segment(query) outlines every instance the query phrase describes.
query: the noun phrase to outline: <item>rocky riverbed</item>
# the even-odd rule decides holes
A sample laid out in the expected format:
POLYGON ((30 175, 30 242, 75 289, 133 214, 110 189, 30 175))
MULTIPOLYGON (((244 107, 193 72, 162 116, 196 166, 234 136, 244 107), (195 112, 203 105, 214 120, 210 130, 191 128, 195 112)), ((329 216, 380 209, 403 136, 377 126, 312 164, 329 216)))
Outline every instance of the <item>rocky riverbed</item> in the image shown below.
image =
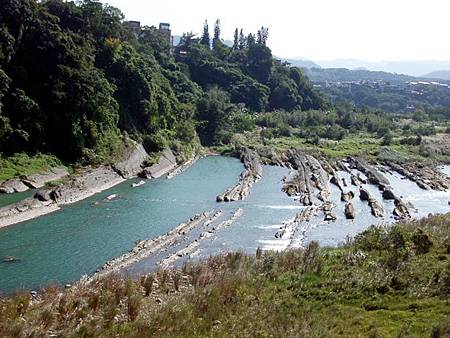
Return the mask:
POLYGON ((317 219, 319 213, 323 213, 323 221, 331 223, 337 221, 336 213, 342 213, 348 221, 358 220, 360 212, 357 208, 361 203, 352 202, 356 196, 368 206, 370 213, 373 217, 383 219, 404 220, 412 217, 412 211, 416 211, 413 205, 404 199, 401 193, 396 193, 384 173, 391 175, 394 171, 406 179, 416 183, 420 188, 435 191, 446 191, 450 189, 449 178, 434 166, 426 166, 415 163, 408 163, 400 165, 395 163, 369 163, 361 158, 355 157, 330 162, 321 157, 299 149, 292 149, 280 154, 274 154, 264 150, 260 153, 265 159, 269 158, 268 162, 294 169, 286 179, 283 188, 285 193, 298 201, 305 208, 292 219, 284 222, 275 234, 275 238, 284 240, 290 238, 301 237, 298 232, 304 233, 311 228, 310 223, 312 218, 317 219), (330 198, 331 193, 330 184, 334 185, 340 192, 340 204, 330 198), (391 201, 392 209, 386 210, 387 201, 391 201), (344 178, 343 172, 350 177, 348 179, 344 178), (376 190, 366 188, 374 185, 376 190), (356 191, 351 189, 349 185, 356 187, 356 191))
POLYGON ((212 221, 218 217, 221 213, 206 212, 204 213, 193 216, 188 222, 180 224, 172 230, 159 237, 139 242, 136 246, 127 253, 108 262, 92 276, 92 279, 114 272, 118 272, 130 265, 151 255, 161 251, 167 250, 171 246, 175 245, 177 241, 178 241, 203 222, 208 220, 212 221))

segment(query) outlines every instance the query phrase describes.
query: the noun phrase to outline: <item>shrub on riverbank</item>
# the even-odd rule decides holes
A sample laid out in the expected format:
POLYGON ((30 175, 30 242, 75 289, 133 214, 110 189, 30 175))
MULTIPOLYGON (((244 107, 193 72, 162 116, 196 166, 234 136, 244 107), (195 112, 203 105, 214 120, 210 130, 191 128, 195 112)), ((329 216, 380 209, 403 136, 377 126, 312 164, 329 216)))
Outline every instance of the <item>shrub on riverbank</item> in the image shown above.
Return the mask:
POLYGON ((222 336, 257 337, 261 336, 337 337, 447 337, 450 333, 450 214, 387 227, 373 227, 358 235, 353 241, 333 249, 320 247, 313 241, 303 250, 292 250, 281 253, 257 251, 256 255, 251 257, 238 252, 214 257, 202 263, 185 265, 181 271, 167 270, 136 280, 126 280, 113 275, 88 285, 82 282, 67 290, 50 287, 33 299, 27 294, 20 294, 0 301, 0 336, 43 336, 47 335, 84 337, 99 336, 143 337, 148 336, 184 337, 189 336, 222 336))
POLYGON ((24 175, 28 175, 47 172, 49 170, 54 167, 62 166, 62 164, 54 155, 40 154, 30 156, 24 153, 18 153, 12 156, 8 157, 2 157, 0 152, 0 181, 10 179, 19 176, 24 175))

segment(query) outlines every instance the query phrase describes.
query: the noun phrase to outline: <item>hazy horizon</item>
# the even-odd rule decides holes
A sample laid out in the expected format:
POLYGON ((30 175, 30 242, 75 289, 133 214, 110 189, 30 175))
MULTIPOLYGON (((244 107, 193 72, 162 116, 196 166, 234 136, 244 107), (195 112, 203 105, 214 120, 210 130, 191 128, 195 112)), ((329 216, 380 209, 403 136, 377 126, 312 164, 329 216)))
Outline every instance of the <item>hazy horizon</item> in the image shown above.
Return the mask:
POLYGON ((300 57, 308 60, 327 61, 337 59, 357 59, 371 62, 388 61, 441 61, 450 59, 450 44, 446 43, 448 29, 447 16, 450 11, 450 4, 443 0, 432 0, 425 2, 417 0, 400 0, 396 1, 384 0, 369 4, 356 0, 345 0, 337 2, 332 0, 298 1, 287 0, 281 5, 266 1, 244 1, 231 0, 214 4, 206 0, 151 2, 144 0, 102 0, 102 2, 120 8, 128 20, 137 20, 147 25, 156 25, 160 22, 169 22, 176 36, 188 31, 201 34, 204 20, 208 20, 211 33, 216 18, 221 20, 223 39, 232 39, 235 27, 243 28, 245 33, 255 32, 262 26, 269 27, 269 44, 274 54, 284 58, 300 57))

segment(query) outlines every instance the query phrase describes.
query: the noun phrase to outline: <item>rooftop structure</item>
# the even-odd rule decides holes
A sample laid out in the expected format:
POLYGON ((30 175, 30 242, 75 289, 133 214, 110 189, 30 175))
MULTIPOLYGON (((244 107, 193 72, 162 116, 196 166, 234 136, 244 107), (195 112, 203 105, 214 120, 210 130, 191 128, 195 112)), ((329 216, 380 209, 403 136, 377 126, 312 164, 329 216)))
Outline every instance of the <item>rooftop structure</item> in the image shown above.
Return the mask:
POLYGON ((124 21, 124 26, 134 34, 137 36, 141 33, 141 23, 138 21, 126 21, 125 23, 124 21))

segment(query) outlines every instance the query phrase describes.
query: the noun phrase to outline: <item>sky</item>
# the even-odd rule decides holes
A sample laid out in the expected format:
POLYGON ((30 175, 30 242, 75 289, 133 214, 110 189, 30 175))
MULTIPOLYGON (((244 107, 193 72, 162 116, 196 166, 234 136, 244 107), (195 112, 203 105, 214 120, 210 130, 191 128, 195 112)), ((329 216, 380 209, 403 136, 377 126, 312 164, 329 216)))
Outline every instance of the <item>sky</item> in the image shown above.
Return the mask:
POLYGON ((237 0, 188 0, 100 0, 122 10, 127 20, 137 20, 144 24, 157 26, 161 21, 170 23, 174 34, 179 35, 188 31, 201 34, 204 20, 209 20, 211 34, 215 19, 221 20, 223 38, 232 40, 235 27, 243 28, 245 33, 256 32, 262 25, 269 28, 269 46, 275 55, 281 57, 299 57, 317 61, 344 58, 360 59, 371 62, 409 60, 450 60, 450 34, 450 0, 444 0, 264 0, 255 1, 237 0))

